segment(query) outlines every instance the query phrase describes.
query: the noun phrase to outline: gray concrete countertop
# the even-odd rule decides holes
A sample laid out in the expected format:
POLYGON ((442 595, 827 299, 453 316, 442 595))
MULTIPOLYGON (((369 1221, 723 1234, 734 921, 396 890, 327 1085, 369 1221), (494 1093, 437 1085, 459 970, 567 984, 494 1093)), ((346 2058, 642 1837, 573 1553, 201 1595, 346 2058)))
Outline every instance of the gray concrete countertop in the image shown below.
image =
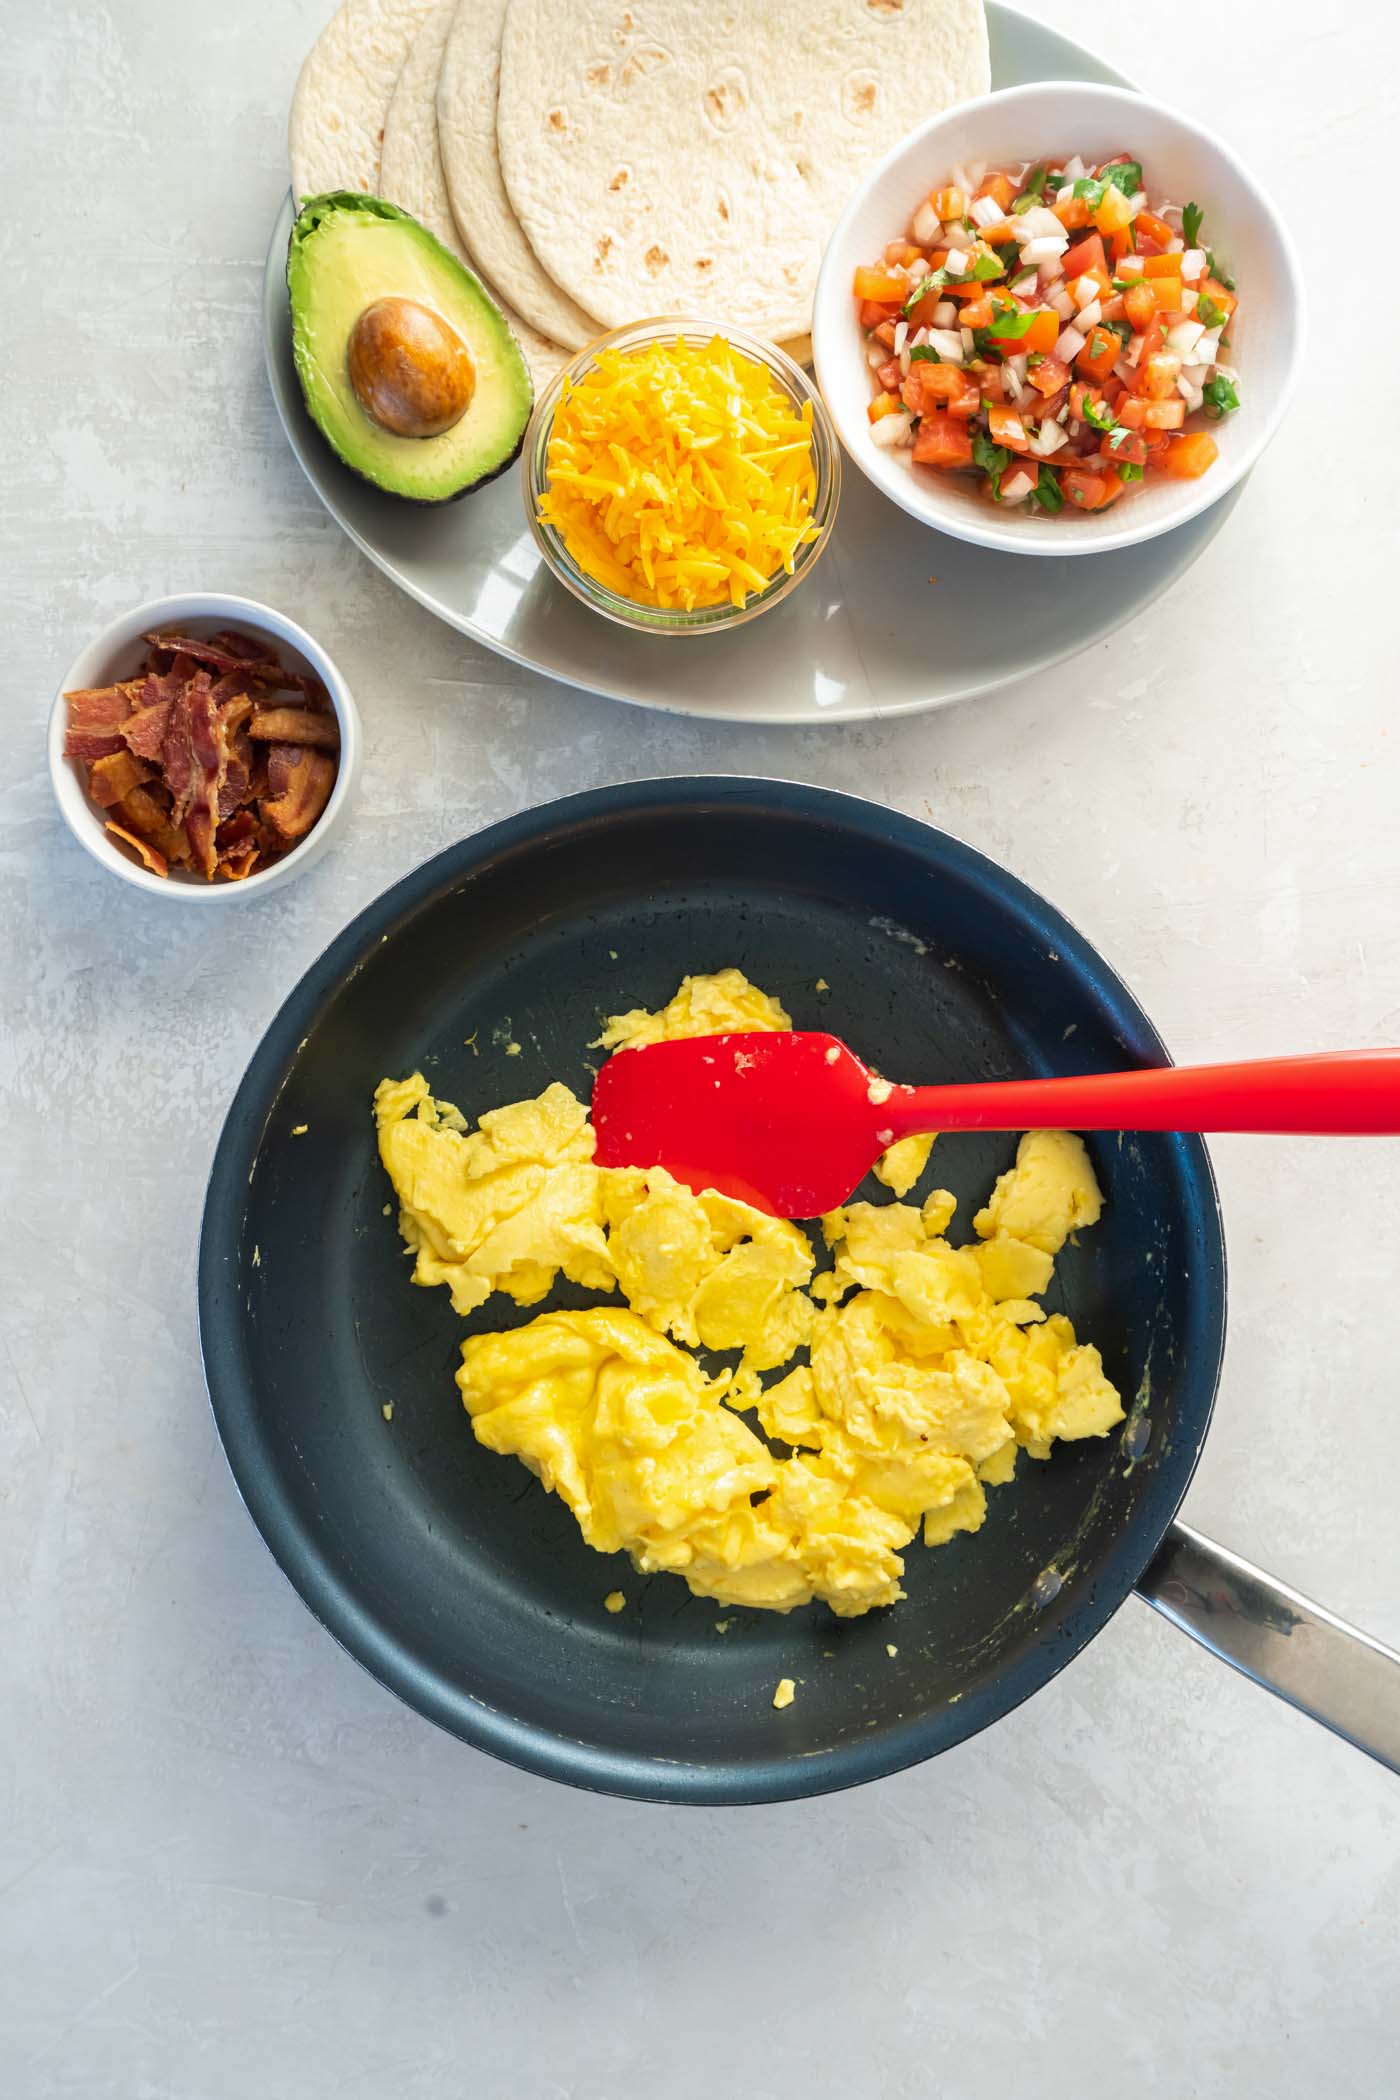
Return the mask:
MULTIPOLYGON (((460 639, 395 592, 324 516, 281 440, 262 369, 257 304, 266 232, 283 190, 286 102, 324 0, 253 0, 235 9, 117 0, 110 6, 10 9, 0 32, 0 159, 6 203, 2 669, 3 1333, 0 1380, 0 2091, 10 2100, 439 2100, 836 2100, 1068 2100, 1395 2090, 1400 1798, 1393 1778, 1212 1661, 1132 1601, 1080 1661, 996 1730, 924 1768, 837 1800, 742 1812, 664 1811, 589 1798, 494 1766, 403 1710, 322 1636, 276 1570, 237 1500, 214 1437, 197 1359, 192 1260, 204 1178, 225 1105, 260 1031, 294 978, 353 911, 431 850, 528 802, 624 776, 708 769, 794 774, 932 815, 1048 892, 1121 967, 1181 1059, 1400 1038, 1395 432, 1387 388, 1400 302, 1379 219, 1392 192, 1400 31, 1387 11, 1187 0, 1169 16, 1039 0, 1042 11, 1159 93, 1217 120, 1295 216, 1305 261, 1320 254, 1309 374, 1285 432, 1197 569, 1132 627, 1038 681, 941 716, 791 734, 657 718, 535 680, 460 639), (334 853, 283 897, 207 928, 120 889, 73 846, 51 804, 41 736, 54 681, 95 628, 136 600, 178 588, 232 589, 274 601, 332 645, 361 703, 368 743, 362 804, 334 853), (1337 212, 1338 183, 1365 221, 1356 250, 1337 212)), ((1232 1268, 1231 1337, 1214 1433, 1186 1508, 1192 1523, 1400 1645, 1400 1441, 1394 1433, 1400 1158, 1392 1143, 1217 1142, 1232 1268)))

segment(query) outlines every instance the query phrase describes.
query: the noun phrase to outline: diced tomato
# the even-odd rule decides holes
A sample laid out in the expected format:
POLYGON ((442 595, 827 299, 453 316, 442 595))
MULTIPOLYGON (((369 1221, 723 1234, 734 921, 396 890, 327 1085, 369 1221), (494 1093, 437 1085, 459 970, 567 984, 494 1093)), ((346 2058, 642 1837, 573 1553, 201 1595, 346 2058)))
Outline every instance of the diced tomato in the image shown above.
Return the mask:
POLYGON ((1150 401, 1165 401, 1174 394, 1181 370, 1181 359, 1173 354, 1164 351, 1141 357, 1133 390, 1150 401))
POLYGON ((1157 311, 1156 302, 1151 290, 1145 282, 1135 283, 1123 296, 1124 314, 1135 332, 1141 334, 1149 327, 1157 311))
POLYGON ((1087 199, 1073 196, 1052 206, 1055 215, 1067 231, 1078 231, 1088 226, 1090 217, 1087 199))
POLYGON ((1142 210, 1136 216, 1133 229, 1139 237, 1153 243, 1157 250, 1166 250, 1173 237, 1172 228, 1164 221, 1148 210, 1142 210))
POLYGON ((996 365, 984 364, 979 366, 970 375, 978 385, 981 397, 990 403, 1000 403, 1005 400, 1005 388, 1002 368, 996 365))
POLYGON ((1196 286, 1198 294, 1211 300, 1225 315, 1228 320, 1235 312, 1238 304, 1237 297, 1212 277, 1208 276, 1196 286))
POLYGON ((934 412, 923 416, 913 447, 913 458, 916 463, 954 469, 970 465, 972 461, 972 442, 967 422, 942 412, 934 412))
POLYGON ((883 269, 859 266, 854 271, 853 289, 855 297, 862 302, 901 306, 908 293, 908 287, 903 278, 883 269))
POLYGON ((1110 184, 1105 190, 1101 201, 1093 215, 1093 222, 1098 232, 1106 238, 1125 230, 1132 222, 1134 215, 1128 198, 1116 185, 1110 184))
POLYGON ((1111 408, 1115 408, 1118 402, 1122 400, 1128 390, 1115 372, 1108 376, 1103 385, 1103 392, 1105 400, 1111 408))
POLYGON ((888 391, 883 391, 869 403, 867 411, 869 420, 873 424, 892 414, 900 412, 902 404, 898 395, 888 391))
POLYGON ((892 350, 894 344, 896 324, 892 321, 883 321, 875 328, 873 332, 877 340, 892 350))
POLYGON ((1167 432, 1152 430, 1143 430, 1140 435, 1147 452, 1147 466, 1150 471, 1163 467, 1170 447, 1174 440, 1167 432))
POLYGON ((1109 260, 1111 265, 1116 268, 1126 256, 1134 252, 1133 235, 1131 227, 1113 233, 1109 245, 1109 260))
POLYGON ((1004 213, 1009 210, 1016 194, 1016 186, 1005 172, 997 171, 985 177, 975 193, 976 197, 992 197, 1004 213))
POLYGON ((991 297, 985 294, 963 304, 959 318, 961 325, 975 330, 987 328, 993 322, 994 312, 991 297))
POLYGON ((980 238, 988 248, 993 249, 1018 241, 1019 230, 1012 221, 998 222, 980 231, 980 238))
POLYGON ((1116 433, 1104 433, 1099 446, 1100 454, 1109 461, 1122 464, 1145 465, 1148 457, 1147 441, 1139 433, 1131 433, 1125 437, 1121 431, 1116 433), (1112 442, 1116 435, 1117 442, 1112 442))
POLYGON ((901 386, 903 374, 898 358, 892 357, 876 369, 876 377, 882 389, 897 392, 901 386))
POLYGON ((1100 385, 1113 369, 1121 350, 1120 338, 1114 331, 1095 326, 1084 347, 1075 359, 1075 368, 1084 377, 1100 385))
POLYGON ((1108 507, 1122 492, 1123 484, 1117 475, 1112 473, 1098 473, 1087 467, 1077 466, 1066 470, 1061 477, 1061 487, 1066 500, 1078 508, 1091 511, 1108 507))
POLYGON ((909 373, 901 380, 900 391, 904 405, 916 416, 923 413, 924 398, 922 382, 921 365, 911 365, 909 373))
POLYGON ((1051 309, 1038 310, 1033 316, 1031 326, 1017 347, 1028 355, 1035 353, 1048 354, 1052 352, 1061 332, 1061 326, 1058 315, 1051 309))
POLYGON ((929 201, 938 218, 945 222, 962 218, 967 214, 968 200, 964 191, 959 187, 951 185, 937 190, 931 194, 929 201))
POLYGON ((1218 447, 1208 433, 1195 432, 1171 438, 1168 443, 1163 465, 1165 473, 1172 478, 1196 478, 1205 473, 1218 456, 1218 447))
POLYGON ((1106 266, 1092 265, 1080 274, 1080 283, 1092 284, 1096 296, 1103 300, 1112 294, 1112 279, 1106 266))
POLYGON ((1119 422, 1129 429, 1137 430, 1144 427, 1148 404, 1145 399, 1131 394, 1127 394, 1116 404, 1115 413, 1119 422))
POLYGON ((944 407, 954 416, 969 417, 976 414, 980 405, 980 393, 974 378, 955 365, 922 360, 911 366, 911 378, 917 377, 921 387, 922 406, 925 413, 944 407))
POLYGON ((1183 284, 1180 275, 1168 277, 1158 277, 1147 280, 1159 312, 1179 312, 1182 306, 1183 284))
POLYGON ((1044 396, 1049 396, 1057 392, 1070 379, 1070 369, 1062 360, 1053 355, 1044 355, 1039 364, 1031 367, 1028 374, 1030 385, 1044 396))
POLYGON ((1067 249, 1063 261, 1063 268, 1065 279, 1072 281, 1088 269, 1104 270, 1106 261, 1103 240, 1097 232, 1073 244, 1067 249))
POLYGON ((1057 419, 1061 410, 1067 406, 1069 398, 1069 387, 1063 384, 1055 393, 1036 403, 1031 405, 1042 422, 1057 419))
POLYGON ((1143 259, 1143 276, 1148 279, 1177 276, 1181 274, 1181 253, 1152 254, 1143 259))
POLYGON ((908 241, 900 239, 887 244, 883 252, 884 262, 889 265, 902 265, 907 268, 917 264, 922 264, 924 251, 908 241))
POLYGON ((859 319, 862 326, 867 329, 874 329, 887 320, 891 322, 898 318, 902 310, 902 301, 898 303, 880 302, 866 300, 861 302, 859 310, 859 319))
POLYGON ((935 312, 944 295, 941 290, 935 290, 926 294, 911 306, 908 317, 912 328, 933 326, 935 312))
POLYGON ((992 442, 1015 452, 1024 453, 1029 451, 1029 439, 1020 415, 1016 409, 1006 406, 993 406, 987 413, 992 442))
POLYGON ((1150 400, 1144 404, 1143 424, 1146 428, 1160 430, 1180 429, 1185 420, 1185 401, 1178 394, 1174 399, 1150 400))
POLYGON ((1084 421, 1086 404, 1097 404, 1100 398, 1096 389, 1083 381, 1075 381, 1070 388, 1070 405, 1072 417, 1077 421, 1084 421))

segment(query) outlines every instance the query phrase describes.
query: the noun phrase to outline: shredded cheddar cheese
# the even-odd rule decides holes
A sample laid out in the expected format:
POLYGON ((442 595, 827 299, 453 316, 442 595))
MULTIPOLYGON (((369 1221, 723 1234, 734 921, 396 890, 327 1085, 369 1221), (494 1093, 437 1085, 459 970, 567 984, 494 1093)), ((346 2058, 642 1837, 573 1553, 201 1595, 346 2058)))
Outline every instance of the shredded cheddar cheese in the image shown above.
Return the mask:
POLYGON ((810 517, 815 492, 810 403, 799 413, 767 369, 718 335, 704 345, 677 340, 603 352, 589 370, 565 388, 554 416, 547 448, 548 488, 540 499, 539 519, 557 529, 577 566, 605 587, 642 605, 688 609, 731 602, 738 608, 782 571, 792 572, 796 551, 818 533, 810 517))

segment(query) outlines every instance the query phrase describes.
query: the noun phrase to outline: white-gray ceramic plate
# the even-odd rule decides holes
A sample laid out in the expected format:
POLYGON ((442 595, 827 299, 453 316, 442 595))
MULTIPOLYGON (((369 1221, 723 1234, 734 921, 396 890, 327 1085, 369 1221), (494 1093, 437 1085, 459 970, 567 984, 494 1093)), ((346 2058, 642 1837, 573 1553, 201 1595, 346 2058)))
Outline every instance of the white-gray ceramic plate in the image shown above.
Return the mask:
MULTIPOLYGON (((977 696, 1042 670, 1104 638, 1177 580, 1221 526, 1235 499, 1229 496, 1191 522, 1151 542, 1091 560, 1036 561, 984 550, 929 530, 883 498, 861 475, 848 471, 832 545, 804 584, 775 609, 731 633, 663 639, 630 633, 593 615, 544 571, 522 511, 520 479, 513 470, 476 495, 437 509, 401 502, 360 481, 334 457, 305 413, 293 367, 285 269, 292 215, 289 197, 273 231, 264 280, 265 343, 272 389, 291 447, 324 505, 362 551, 410 595, 451 626, 525 666, 583 689, 672 712, 755 723, 849 721, 922 710, 977 696)), ((1061 78, 1127 84, 1085 49, 996 0, 988 8, 994 88, 1061 78)))

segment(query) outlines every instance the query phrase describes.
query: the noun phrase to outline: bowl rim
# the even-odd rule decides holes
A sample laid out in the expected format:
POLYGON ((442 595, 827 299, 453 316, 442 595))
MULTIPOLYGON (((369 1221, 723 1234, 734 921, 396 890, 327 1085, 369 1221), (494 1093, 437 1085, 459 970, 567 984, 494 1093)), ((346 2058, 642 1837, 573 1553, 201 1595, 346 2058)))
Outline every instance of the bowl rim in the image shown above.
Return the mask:
POLYGON ((814 378, 779 344, 703 312, 674 312, 635 321, 598 336, 567 358, 536 399, 521 449, 521 481, 526 519, 539 554, 551 574, 581 602, 606 619, 635 632, 664 637, 729 632, 780 602, 808 575, 829 544, 840 503, 844 451, 835 420, 814 378), (762 591, 751 593, 742 608, 726 603, 687 610, 644 606, 587 576, 575 563, 556 528, 538 519, 538 500, 546 485, 544 462, 552 422, 566 385, 607 349, 636 347, 677 334, 704 341, 719 335, 745 355, 765 365, 798 406, 811 405, 817 491, 812 512, 819 534, 798 551, 792 572, 779 571, 762 591))
POLYGON ((59 811, 73 838, 104 870, 147 894, 182 904, 213 905, 240 902, 292 880, 327 845, 332 828, 342 819, 355 791, 361 758, 361 723, 351 691, 331 655, 302 626, 274 607, 239 594, 216 592, 181 592, 138 603, 112 619, 76 655, 55 690, 48 721, 47 750, 51 785, 59 811), (145 630, 182 617, 197 621, 225 620, 248 627, 301 653, 324 683, 340 729, 341 743, 337 777, 325 809, 305 837, 279 860, 237 882, 187 881, 161 876, 131 860, 111 842, 77 772, 77 762, 64 756, 65 693, 93 682, 79 669, 93 659, 101 663, 136 645, 145 630))
POLYGON ((1306 344, 1306 309, 1298 253, 1286 220, 1251 172, 1218 133, 1169 103, 1130 87, 1101 82, 1050 79, 997 90, 941 110, 905 135, 864 178, 849 199, 826 245, 814 300, 812 340, 817 381, 842 444, 854 464, 885 497, 934 530, 995 551, 1035 557, 1063 558, 1112 552, 1152 540, 1192 520, 1230 492, 1250 472, 1277 432, 1297 388, 1306 344), (865 446, 852 438, 841 405, 841 390, 823 380, 823 340, 829 377, 831 333, 825 310, 848 318, 849 308, 832 289, 841 251, 872 189, 908 157, 923 149, 944 127, 991 109, 1035 102, 1051 93, 1072 96, 1085 104, 1148 109, 1230 167, 1277 248, 1290 295, 1285 310, 1289 339, 1283 375, 1254 435, 1220 473, 1213 472, 1182 486, 1182 498, 1167 516, 1132 522, 1135 505, 1116 510, 1117 525, 1092 527, 1090 533, 1057 529, 1041 533, 1024 529, 1035 521, 982 516, 970 505, 946 503, 910 479, 908 490, 891 488, 872 473, 865 446))

